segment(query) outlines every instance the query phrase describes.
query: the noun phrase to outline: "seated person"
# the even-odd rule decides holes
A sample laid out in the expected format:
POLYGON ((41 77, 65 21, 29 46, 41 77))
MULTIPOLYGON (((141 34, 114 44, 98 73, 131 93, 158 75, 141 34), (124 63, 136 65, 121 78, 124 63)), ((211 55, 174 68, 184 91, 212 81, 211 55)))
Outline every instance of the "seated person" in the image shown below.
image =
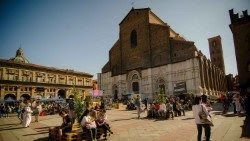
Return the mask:
POLYGON ((166 105, 167 117, 169 118, 171 114, 171 118, 174 119, 173 105, 168 101, 167 100, 166 105))
POLYGON ((155 117, 159 117, 160 115, 159 116, 160 104, 158 103, 153 104, 155 105, 154 108, 155 106, 154 115, 155 117))
POLYGON ((104 130, 104 136, 106 140, 107 135, 107 131, 108 131, 112 134, 114 133, 111 131, 109 126, 107 122, 106 121, 107 119, 106 110, 104 109, 100 111, 97 118, 96 122, 97 124, 97 128, 100 128, 104 130))
POLYGON ((83 126, 83 131, 86 131, 88 135, 89 136, 90 136, 92 141, 97 141, 96 138, 97 133, 96 124, 95 119, 96 121, 96 111, 94 110, 88 111, 90 110, 86 110, 83 115, 83 117, 81 122, 82 128, 83 126))
POLYGON ((66 133, 71 131, 72 129, 72 123, 69 116, 65 111, 62 111, 58 114, 63 118, 63 122, 61 126, 60 127, 60 135, 64 135, 66 133))
POLYGON ((160 107, 158 111, 159 115, 159 116, 164 117, 165 117, 166 113, 165 115, 166 111, 166 106, 163 102, 161 105, 160 103, 160 107))
POLYGON ((150 103, 152 104, 149 104, 149 109, 147 113, 147 117, 149 118, 153 118, 154 116, 154 104, 150 103))

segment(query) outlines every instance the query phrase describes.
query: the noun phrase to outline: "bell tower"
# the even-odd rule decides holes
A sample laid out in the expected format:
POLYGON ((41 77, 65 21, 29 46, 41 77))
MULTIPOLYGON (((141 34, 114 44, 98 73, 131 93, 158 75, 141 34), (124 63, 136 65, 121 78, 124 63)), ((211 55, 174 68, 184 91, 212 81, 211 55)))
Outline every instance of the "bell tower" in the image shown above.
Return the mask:
POLYGON ((224 62, 223 53, 221 41, 221 37, 219 36, 214 36, 216 37, 212 37, 208 39, 209 45, 210 57, 212 64, 216 65, 218 67, 222 70, 223 70, 223 71, 225 75, 225 69, 224 62))

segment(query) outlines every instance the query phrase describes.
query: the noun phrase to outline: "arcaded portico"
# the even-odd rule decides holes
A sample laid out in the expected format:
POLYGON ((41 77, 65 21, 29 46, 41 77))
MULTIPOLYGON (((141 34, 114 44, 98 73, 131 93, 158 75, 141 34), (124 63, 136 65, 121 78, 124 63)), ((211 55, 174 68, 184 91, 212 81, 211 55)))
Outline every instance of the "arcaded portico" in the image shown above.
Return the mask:
POLYGON ((29 61, 24 57, 24 53, 21 48, 17 50, 15 57, 10 59, 11 60, 6 60, 0 59, 0 90, 1 88, 0 94, 1 100, 9 98, 16 100, 23 99, 27 99, 39 97, 50 98, 57 96, 63 98, 68 98, 72 95, 72 91, 73 85, 83 94, 88 92, 92 87, 92 79, 93 75, 87 73, 74 71, 75 70, 61 69, 52 67, 48 67, 29 63, 29 61))

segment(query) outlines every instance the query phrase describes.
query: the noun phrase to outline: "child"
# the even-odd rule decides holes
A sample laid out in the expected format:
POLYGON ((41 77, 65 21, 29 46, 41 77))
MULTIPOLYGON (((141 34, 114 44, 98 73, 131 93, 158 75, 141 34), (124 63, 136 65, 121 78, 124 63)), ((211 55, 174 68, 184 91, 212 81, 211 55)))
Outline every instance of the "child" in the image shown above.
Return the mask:
POLYGON ((109 126, 107 122, 106 121, 107 119, 106 110, 104 109, 100 111, 98 115, 97 122, 97 128, 100 128, 104 130, 104 136, 106 140, 107 135, 107 131, 108 131, 112 134, 114 133, 111 131, 109 126))

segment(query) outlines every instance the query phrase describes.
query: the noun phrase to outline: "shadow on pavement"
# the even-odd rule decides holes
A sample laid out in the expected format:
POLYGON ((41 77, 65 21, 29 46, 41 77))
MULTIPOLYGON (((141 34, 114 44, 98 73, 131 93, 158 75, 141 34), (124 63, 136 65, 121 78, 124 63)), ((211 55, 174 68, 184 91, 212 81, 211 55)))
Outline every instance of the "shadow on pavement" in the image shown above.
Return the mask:
POLYGON ((48 128, 52 128, 56 126, 46 126, 44 127, 37 127, 34 129, 41 129, 48 128))
POLYGON ((183 119, 181 120, 190 120, 195 118, 189 118, 191 117, 183 119))
POLYGON ((28 136, 41 134, 45 134, 50 133, 48 131, 46 132, 42 132, 30 134, 26 134, 22 136, 28 136))
POLYGON ((49 141, 49 138, 48 137, 44 137, 44 138, 35 139, 34 141, 49 141))
POLYGON ((216 111, 211 114, 217 115, 221 115, 222 113, 222 111, 216 111))
POLYGON ((10 130, 21 129, 26 128, 24 127, 18 127, 14 128, 6 128, 0 129, 0 131, 10 130))
MULTIPOLYGON (((224 114, 223 116, 228 117, 235 117, 239 115, 232 113, 228 114, 224 114)), ((244 117, 246 115, 244 114, 240 114, 239 117, 244 117)))
POLYGON ((121 119, 111 120, 111 122, 122 121, 127 120, 138 119, 135 117, 133 118, 121 119))
POLYGON ((0 125, 1 126, 5 126, 16 125, 20 125, 17 123, 14 123, 10 124, 4 124, 0 125))

